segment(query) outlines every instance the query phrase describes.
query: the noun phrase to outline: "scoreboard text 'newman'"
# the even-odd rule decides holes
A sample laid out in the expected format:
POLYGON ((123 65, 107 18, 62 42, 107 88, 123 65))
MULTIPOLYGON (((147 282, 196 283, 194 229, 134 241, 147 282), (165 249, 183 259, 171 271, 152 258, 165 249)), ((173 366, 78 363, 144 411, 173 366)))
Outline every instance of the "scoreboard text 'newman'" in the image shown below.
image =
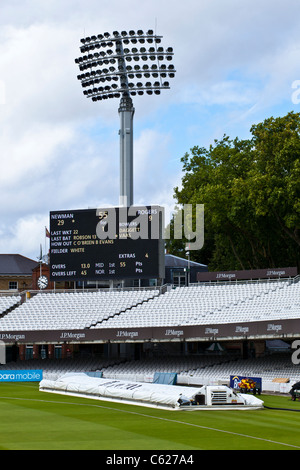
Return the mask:
POLYGON ((164 278, 164 242, 162 234, 163 220, 163 209, 159 206, 138 206, 136 207, 124 207, 50 212, 50 277, 52 281, 90 281, 133 278, 164 278))

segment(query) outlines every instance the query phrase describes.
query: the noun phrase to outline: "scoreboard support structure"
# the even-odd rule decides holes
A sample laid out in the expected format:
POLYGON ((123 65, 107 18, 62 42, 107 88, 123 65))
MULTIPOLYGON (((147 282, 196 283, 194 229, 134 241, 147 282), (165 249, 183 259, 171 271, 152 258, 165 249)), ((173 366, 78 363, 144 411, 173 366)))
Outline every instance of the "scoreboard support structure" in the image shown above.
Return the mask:
POLYGON ((119 205, 125 207, 133 206, 133 123, 134 109, 131 97, 122 97, 120 103, 119 111, 120 119, 120 129, 119 133, 120 137, 120 192, 119 205))
POLYGON ((163 224, 164 216, 162 206, 138 206, 136 207, 116 207, 100 209, 90 209, 50 212, 50 280, 55 282, 72 281, 108 281, 134 279, 163 279, 165 275, 164 254, 163 224))

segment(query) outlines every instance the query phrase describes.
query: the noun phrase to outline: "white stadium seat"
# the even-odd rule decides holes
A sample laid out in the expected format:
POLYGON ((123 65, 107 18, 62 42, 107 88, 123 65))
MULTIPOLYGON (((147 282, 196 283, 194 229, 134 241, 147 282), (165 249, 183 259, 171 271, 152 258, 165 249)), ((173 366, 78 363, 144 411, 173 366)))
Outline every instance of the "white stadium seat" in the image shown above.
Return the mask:
MULTIPOLYGON (((8 313, 0 315, 0 331, 44 329, 49 330, 92 328, 91 329, 115 328, 175 326, 229 323, 283 319, 300 318, 300 282, 277 281, 275 282, 258 282, 239 284, 204 285, 176 288, 159 295, 159 291, 154 289, 146 290, 81 292, 65 293, 40 293, 13 309, 8 313)), ((14 297, 9 300, 0 297, 0 307, 3 313, 13 305, 18 305, 20 299, 14 297)))

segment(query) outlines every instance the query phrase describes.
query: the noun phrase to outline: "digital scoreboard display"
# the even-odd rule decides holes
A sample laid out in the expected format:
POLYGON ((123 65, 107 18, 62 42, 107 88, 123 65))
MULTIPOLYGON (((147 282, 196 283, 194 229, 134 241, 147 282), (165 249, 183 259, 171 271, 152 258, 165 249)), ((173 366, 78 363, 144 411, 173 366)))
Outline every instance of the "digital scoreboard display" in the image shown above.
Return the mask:
POLYGON ((133 278, 164 278, 164 242, 162 234, 163 230, 163 208, 159 206, 136 206, 132 207, 121 207, 50 212, 50 281, 90 281, 133 278))

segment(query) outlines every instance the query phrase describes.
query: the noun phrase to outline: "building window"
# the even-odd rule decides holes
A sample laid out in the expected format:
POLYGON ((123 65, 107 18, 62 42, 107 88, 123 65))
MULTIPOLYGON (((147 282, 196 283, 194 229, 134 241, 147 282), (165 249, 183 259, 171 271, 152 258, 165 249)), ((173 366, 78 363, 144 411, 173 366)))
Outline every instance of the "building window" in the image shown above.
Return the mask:
POLYGON ((18 290, 18 282, 16 281, 9 281, 9 290, 18 290))
POLYGON ((173 282, 174 286, 178 287, 185 286, 186 284, 186 274, 183 272, 174 272, 173 275, 173 282))
POLYGON ((61 359, 62 357, 62 346, 60 345, 55 345, 54 348, 54 355, 55 359, 61 359))
POLYGON ((25 354, 25 359, 28 360, 33 359, 33 346, 31 345, 26 345, 25 354))

